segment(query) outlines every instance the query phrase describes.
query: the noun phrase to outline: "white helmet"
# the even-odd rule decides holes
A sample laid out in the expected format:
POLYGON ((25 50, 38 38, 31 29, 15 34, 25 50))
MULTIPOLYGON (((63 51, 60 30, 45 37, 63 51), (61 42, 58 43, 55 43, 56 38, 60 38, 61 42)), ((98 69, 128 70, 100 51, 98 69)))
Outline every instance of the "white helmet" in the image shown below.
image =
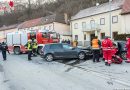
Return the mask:
POLYGON ((34 42, 37 42, 36 38, 35 40, 34 38, 34 42))
POLYGON ((33 40, 29 39, 28 42, 31 42, 33 40))

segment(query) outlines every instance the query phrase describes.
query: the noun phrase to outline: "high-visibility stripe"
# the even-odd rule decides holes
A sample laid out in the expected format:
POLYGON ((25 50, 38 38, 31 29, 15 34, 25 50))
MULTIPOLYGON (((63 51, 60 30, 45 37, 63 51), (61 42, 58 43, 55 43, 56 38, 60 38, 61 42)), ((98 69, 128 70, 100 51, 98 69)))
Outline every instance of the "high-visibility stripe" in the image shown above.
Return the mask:
POLYGON ((31 49, 31 44, 29 42, 28 45, 28 49, 29 51, 33 49, 31 49))
POLYGON ((108 64, 111 64, 111 60, 108 60, 108 64))
POLYGON ((113 50, 111 49, 102 49, 105 50, 113 50))
POLYGON ((107 62, 107 60, 104 61, 107 62))

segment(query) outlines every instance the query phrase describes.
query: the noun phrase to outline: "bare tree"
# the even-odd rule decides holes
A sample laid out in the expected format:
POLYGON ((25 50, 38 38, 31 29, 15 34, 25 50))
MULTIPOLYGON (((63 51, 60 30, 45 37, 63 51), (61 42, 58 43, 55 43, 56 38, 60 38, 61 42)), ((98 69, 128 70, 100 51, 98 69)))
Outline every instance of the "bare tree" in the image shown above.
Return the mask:
POLYGON ((0 26, 5 25, 13 24, 15 23, 22 22, 26 20, 37 18, 52 14, 57 13, 62 13, 60 14, 67 13, 70 18, 71 16, 76 14, 80 10, 96 5, 97 2, 101 4, 102 3, 109 1, 110 0, 16 0, 14 1, 18 3, 15 3, 17 7, 18 11, 17 11, 10 13, 5 13, 5 15, 4 16, 0 16, 0 26), (21 8, 21 11, 19 11, 19 8, 21 8))

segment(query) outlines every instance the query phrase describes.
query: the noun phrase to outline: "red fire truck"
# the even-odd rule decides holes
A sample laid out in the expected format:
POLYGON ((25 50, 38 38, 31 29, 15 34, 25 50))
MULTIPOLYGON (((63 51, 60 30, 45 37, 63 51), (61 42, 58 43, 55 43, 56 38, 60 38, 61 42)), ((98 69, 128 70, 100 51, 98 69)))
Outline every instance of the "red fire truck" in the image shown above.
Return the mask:
POLYGON ((24 46, 26 44, 29 39, 36 39, 38 44, 38 47, 37 52, 40 53, 41 48, 45 45, 43 44, 54 43, 59 43, 59 34, 55 32, 52 32, 45 30, 41 31, 36 31, 38 32, 34 31, 30 31, 16 32, 8 33, 6 37, 7 44, 9 48, 9 52, 10 51, 14 52, 14 54, 18 54, 17 55, 21 53, 25 53, 27 52, 27 48, 26 50, 24 46))

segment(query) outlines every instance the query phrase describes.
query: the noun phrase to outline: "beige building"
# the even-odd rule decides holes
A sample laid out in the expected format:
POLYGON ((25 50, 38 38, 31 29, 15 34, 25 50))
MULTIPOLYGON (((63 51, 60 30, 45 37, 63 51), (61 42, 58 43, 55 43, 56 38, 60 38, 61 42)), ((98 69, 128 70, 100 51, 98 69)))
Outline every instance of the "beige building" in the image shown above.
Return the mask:
POLYGON ((43 17, 42 21, 43 19, 42 23, 43 27, 42 25, 41 28, 46 30, 53 31, 54 31, 60 34, 60 40, 61 42, 64 38, 64 40, 69 40, 67 39, 71 40, 71 35, 70 26, 66 23, 68 23, 67 19, 68 21, 67 17, 64 16, 66 15, 53 14, 55 15, 52 15, 44 17, 43 17))
POLYGON ((11 32, 15 32, 18 31, 17 25, 18 26, 16 23, 15 25, 5 26, 1 27, 0 30, 0 42, 4 40, 5 39, 7 34, 11 32))
MULTIPOLYGON (((79 41, 79 45, 84 46, 89 45, 90 43, 90 42, 94 36, 98 36, 101 41, 104 37, 105 36, 111 36, 113 38, 116 36, 114 35, 125 33, 129 33, 130 29, 129 30, 130 26, 124 23, 127 23, 130 22, 130 19, 129 21, 128 20, 130 17, 130 15, 123 15, 121 14, 122 10, 122 6, 124 5, 125 0, 114 0, 110 3, 106 3, 96 6, 79 11, 76 15, 71 18, 71 29, 73 34, 72 36, 73 40, 77 39, 79 41), (129 22, 127 22, 126 21, 127 20, 129 22), (126 18, 126 20, 124 19, 126 18), (111 34, 110 32, 111 30, 111 34), (112 12, 109 12, 110 11, 112 12)), ((127 0, 127 2, 130 1, 130 0, 127 0)))

